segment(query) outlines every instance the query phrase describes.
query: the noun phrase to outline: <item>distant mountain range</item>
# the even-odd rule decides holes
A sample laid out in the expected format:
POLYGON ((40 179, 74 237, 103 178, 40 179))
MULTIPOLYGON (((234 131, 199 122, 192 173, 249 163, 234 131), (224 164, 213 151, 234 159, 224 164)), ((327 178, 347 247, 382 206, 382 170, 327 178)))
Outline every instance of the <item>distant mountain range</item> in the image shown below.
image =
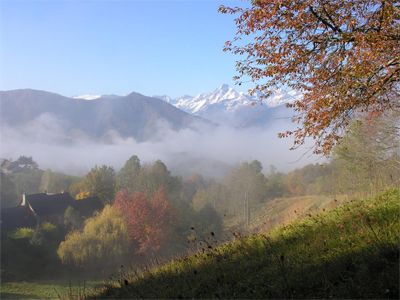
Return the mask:
POLYGON ((187 112, 204 118, 219 124, 224 124, 239 127, 264 126, 269 124, 275 119, 286 118, 290 118, 293 113, 282 104, 290 102, 300 97, 300 94, 294 91, 285 91, 279 90, 266 100, 262 100, 258 97, 239 92, 225 84, 211 92, 200 94, 194 97, 186 95, 175 99, 165 95, 161 96, 153 96, 167 102, 187 112))
POLYGON ((211 128, 218 124, 237 128, 260 127, 270 126, 276 119, 289 119, 293 112, 282 105, 300 96, 293 92, 286 92, 278 91, 266 101, 260 101, 258 97, 249 95, 235 90, 227 85, 223 85, 213 91, 195 96, 184 96, 174 99, 167 96, 157 96, 149 97, 134 92, 125 96, 111 95, 87 95, 68 97, 44 91, 29 89, 25 89, 6 91, 0 91, 0 124, 15 128, 30 126, 37 120, 47 122, 45 126, 52 128, 51 121, 56 121, 59 126, 72 137, 82 135, 98 139, 105 139, 115 133, 122 137, 133 137, 138 141, 144 141, 158 135, 167 128, 176 131, 187 128, 196 129, 203 127, 211 128))
POLYGON ((62 125, 64 131, 72 135, 83 134, 92 138, 106 138, 111 133, 116 133, 122 137, 133 137, 139 141, 147 140, 160 133, 163 129, 167 128, 175 131, 186 128, 196 128, 203 125, 210 126, 211 123, 199 117, 187 113, 160 99, 149 97, 136 93, 131 93, 126 96, 98 96, 95 100, 87 101, 77 98, 71 98, 44 91, 27 89, 0 91, 0 124, 15 128, 29 126, 38 120, 47 120, 48 126, 52 126, 48 119, 53 120, 62 125))

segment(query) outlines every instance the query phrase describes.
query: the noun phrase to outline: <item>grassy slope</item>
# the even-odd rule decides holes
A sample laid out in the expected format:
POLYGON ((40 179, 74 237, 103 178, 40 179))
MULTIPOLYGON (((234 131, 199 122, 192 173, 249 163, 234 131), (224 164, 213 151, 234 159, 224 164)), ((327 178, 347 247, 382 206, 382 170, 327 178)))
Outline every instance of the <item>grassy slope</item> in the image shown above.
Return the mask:
POLYGON ((47 298, 52 299, 60 299, 69 298, 78 299, 91 292, 94 287, 100 284, 100 282, 81 282, 72 284, 65 280, 66 281, 49 281, 27 282, 22 281, 18 282, 2 282, 0 290, 0 299, 45 299, 47 298))
POLYGON ((395 189, 374 198, 351 202, 329 212, 305 218, 287 226, 276 229, 268 234, 260 234, 240 239, 213 249, 208 249, 201 253, 171 262, 165 265, 137 274, 128 274, 120 282, 115 282, 103 288, 96 296, 100 298, 231 298, 279 298, 283 297, 308 298, 348 297, 355 298, 399 298, 399 286, 400 199, 400 189, 395 189))
POLYGON ((287 197, 275 199, 259 205, 252 210, 251 215, 250 229, 258 231, 265 231, 275 227, 278 225, 286 225, 293 222, 293 220, 303 217, 310 213, 314 213, 335 207, 344 202, 347 196, 343 195, 334 196, 316 195, 306 195, 308 196, 287 197))

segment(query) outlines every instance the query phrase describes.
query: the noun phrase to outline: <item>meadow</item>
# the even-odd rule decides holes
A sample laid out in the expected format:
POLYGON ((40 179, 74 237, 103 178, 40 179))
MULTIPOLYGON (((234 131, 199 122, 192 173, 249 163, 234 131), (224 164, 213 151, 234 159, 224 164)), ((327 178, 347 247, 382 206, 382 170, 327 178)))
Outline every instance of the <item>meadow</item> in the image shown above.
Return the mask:
MULTIPOLYGON (((339 195, 308 195, 302 196, 282 197, 276 198, 265 203, 259 203, 252 205, 250 214, 251 216, 248 228, 248 232, 268 231, 280 225, 286 225, 291 223, 295 220, 306 216, 310 213, 316 213, 331 209, 349 200, 349 196, 345 194, 339 195)), ((242 215, 223 218, 225 228, 234 228, 236 224, 240 224, 242 215)))
POLYGON ((373 198, 353 200, 330 211, 309 215, 288 225, 282 226, 271 231, 245 237, 237 236, 235 241, 214 247, 211 238, 204 241, 204 246, 199 253, 176 260, 164 265, 143 270, 139 272, 128 272, 118 280, 109 283, 93 297, 100 298, 398 298, 400 223, 400 189, 393 189, 373 198))

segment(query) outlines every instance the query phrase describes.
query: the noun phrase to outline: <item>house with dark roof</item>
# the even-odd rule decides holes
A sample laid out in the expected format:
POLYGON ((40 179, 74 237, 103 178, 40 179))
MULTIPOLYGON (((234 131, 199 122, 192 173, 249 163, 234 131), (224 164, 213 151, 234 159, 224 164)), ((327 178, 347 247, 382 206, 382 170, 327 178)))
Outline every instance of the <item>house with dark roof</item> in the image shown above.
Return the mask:
POLYGON ((27 205, 30 206, 33 211, 40 217, 56 214, 63 214, 67 207, 73 205, 75 200, 68 192, 53 194, 46 193, 42 193, 27 195, 23 195, 21 206, 27 205))
POLYGON ((42 193, 37 193, 39 194, 23 195, 21 206, 25 206, 29 207, 40 222, 47 221, 63 224, 64 213, 68 206, 72 206, 76 200, 68 193, 60 193, 56 194, 42 193))
POLYGON ((103 208, 103 204, 98 197, 94 196, 88 197, 80 200, 76 200, 67 192, 54 194, 46 193, 29 194, 31 195, 23 194, 21 203, 18 207, 5 208, 1 210, 1 228, 4 230, 11 230, 22 227, 34 227, 41 223, 41 222, 48 221, 54 224, 64 224, 64 215, 67 208, 72 207, 77 210, 82 217, 85 218, 91 217, 95 211, 99 211, 103 208))
POLYGON ((0 224, 1 230, 14 230, 18 228, 25 227, 30 227, 32 228, 37 226, 37 219, 32 211, 29 207, 25 206, 16 206, 18 207, 3 208, 1 209, 0 218, 0 224))

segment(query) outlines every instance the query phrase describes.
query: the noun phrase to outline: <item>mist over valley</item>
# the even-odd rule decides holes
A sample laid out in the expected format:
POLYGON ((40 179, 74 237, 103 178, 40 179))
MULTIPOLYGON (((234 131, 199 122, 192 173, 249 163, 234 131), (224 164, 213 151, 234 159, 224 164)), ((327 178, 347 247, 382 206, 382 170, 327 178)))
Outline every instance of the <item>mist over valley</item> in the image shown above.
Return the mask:
POLYGON ((279 139, 276 134, 294 126, 291 122, 291 111, 285 107, 284 103, 292 98, 282 99, 271 106, 254 97, 239 93, 225 84, 214 91, 186 99, 184 108, 181 100, 168 101, 135 93, 131 93, 125 96, 99 96, 67 97, 44 91, 26 89, 0 92, 2 145, 0 151, 0 158, 16 158, 21 155, 31 156, 43 167, 74 174, 83 175, 94 165, 110 165, 118 169, 133 154, 137 155, 147 163, 161 158, 175 174, 185 175, 199 173, 209 177, 224 175, 233 166, 239 162, 256 159, 261 161, 264 166, 274 165, 280 169, 286 171, 313 161, 321 161, 321 158, 310 155, 305 147, 296 151, 289 151, 292 141, 288 139, 279 139), (190 105, 197 105, 195 109, 189 110, 190 105))

